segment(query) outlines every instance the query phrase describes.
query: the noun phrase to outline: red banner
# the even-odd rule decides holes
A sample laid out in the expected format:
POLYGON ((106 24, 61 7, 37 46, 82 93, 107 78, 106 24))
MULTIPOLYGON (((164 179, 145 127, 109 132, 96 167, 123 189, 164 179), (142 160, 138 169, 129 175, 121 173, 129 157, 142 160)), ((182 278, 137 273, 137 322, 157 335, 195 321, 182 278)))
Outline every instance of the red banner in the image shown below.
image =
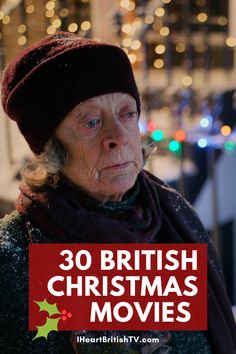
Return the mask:
POLYGON ((207 245, 203 244, 42 244, 32 244, 29 250, 29 330, 35 330, 48 325, 51 331, 55 325, 57 330, 133 330, 197 330, 207 330, 207 245))

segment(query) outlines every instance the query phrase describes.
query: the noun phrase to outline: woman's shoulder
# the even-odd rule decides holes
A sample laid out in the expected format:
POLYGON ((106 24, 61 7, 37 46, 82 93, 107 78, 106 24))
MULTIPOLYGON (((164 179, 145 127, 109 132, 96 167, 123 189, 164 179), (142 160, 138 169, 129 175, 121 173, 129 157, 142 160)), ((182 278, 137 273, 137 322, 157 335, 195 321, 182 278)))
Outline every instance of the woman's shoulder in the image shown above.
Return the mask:
POLYGON ((187 232, 187 234, 191 234, 193 240, 198 243, 205 243, 212 244, 212 241, 208 233, 202 223, 197 213, 190 203, 175 189, 155 176, 148 172, 144 171, 145 176, 154 187, 156 189, 160 207, 169 218, 176 225, 180 225, 183 233, 183 227, 187 232))
POLYGON ((18 277, 24 268, 25 269, 28 262, 28 247, 27 234, 24 228, 24 217, 15 211, 9 215, 5 216, 0 222, 0 260, 2 279, 3 282, 4 278, 7 282, 10 274, 12 278, 18 277))
POLYGON ((1 251, 5 250, 5 251, 9 250, 13 247, 18 245, 18 248, 20 245, 24 245, 28 242, 27 241, 25 226, 25 221, 23 216, 16 211, 13 211, 11 214, 7 215, 2 219, 0 221, 0 247, 1 251))
POLYGON ((23 301, 27 288, 27 284, 28 250, 28 246, 26 237, 24 233, 23 226, 24 223, 22 217, 16 212, 13 213, 4 217, 0 222, 0 276, 1 280, 0 295, 1 300, 0 309, 3 321, 11 319, 10 309, 12 307, 12 301, 17 302, 17 307, 19 303, 23 306, 23 301))
POLYGON ((180 206, 186 209, 186 208, 195 214, 196 214, 195 211, 190 203, 174 188, 167 183, 155 176, 151 173, 145 170, 143 171, 144 177, 145 178, 146 178, 156 187, 158 194, 159 199, 160 199, 173 206, 176 206, 176 211, 180 206))
POLYGON ((148 178, 151 183, 155 186, 157 190, 158 196, 162 204, 166 206, 171 208, 174 212, 174 209, 177 213, 180 211, 187 212, 188 216, 193 216, 198 219, 198 216, 195 210, 189 202, 189 201, 174 188, 151 173, 145 170, 144 172, 145 178, 148 178))

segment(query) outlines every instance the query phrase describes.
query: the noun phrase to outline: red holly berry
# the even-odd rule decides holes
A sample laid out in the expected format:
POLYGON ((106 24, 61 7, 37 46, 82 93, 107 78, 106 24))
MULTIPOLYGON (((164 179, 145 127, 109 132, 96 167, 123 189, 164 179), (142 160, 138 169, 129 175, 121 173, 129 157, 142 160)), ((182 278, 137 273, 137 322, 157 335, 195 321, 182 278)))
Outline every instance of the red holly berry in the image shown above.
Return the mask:
POLYGON ((62 310, 61 313, 62 317, 61 317, 64 322, 65 320, 66 322, 67 318, 71 318, 72 316, 73 315, 69 312, 68 314, 67 311, 68 310, 62 310))

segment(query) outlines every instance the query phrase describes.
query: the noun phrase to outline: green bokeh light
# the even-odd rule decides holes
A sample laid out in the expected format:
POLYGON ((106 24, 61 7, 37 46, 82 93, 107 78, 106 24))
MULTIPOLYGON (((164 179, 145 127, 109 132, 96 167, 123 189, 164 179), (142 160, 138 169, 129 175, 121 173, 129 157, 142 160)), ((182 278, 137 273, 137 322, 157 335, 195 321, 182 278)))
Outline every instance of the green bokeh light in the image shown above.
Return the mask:
POLYGON ((159 130, 154 130, 156 131, 152 132, 151 137, 154 139, 152 140, 158 141, 162 141, 164 139, 164 135, 163 131, 159 130))
POLYGON ((224 145, 225 149, 230 151, 234 150, 235 146, 234 142, 232 141, 226 141, 224 145))
POLYGON ((176 152, 180 150, 181 145, 178 141, 174 140, 172 140, 171 142, 170 140, 169 146, 169 150, 173 152, 176 152))

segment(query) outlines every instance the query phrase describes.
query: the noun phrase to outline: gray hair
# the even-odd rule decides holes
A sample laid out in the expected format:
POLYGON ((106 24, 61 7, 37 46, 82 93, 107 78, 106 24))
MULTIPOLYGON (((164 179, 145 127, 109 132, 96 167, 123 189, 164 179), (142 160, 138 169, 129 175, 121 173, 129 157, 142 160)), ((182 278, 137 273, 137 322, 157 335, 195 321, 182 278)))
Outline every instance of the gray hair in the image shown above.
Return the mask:
MULTIPOLYGON (((34 190, 40 189, 46 186, 57 188, 58 182, 60 178, 60 174, 62 167, 70 160, 70 155, 61 142, 54 135, 47 143, 44 148, 44 150, 41 154, 30 159, 25 160, 21 172, 22 176, 27 185, 31 187, 34 190)), ((156 147, 152 143, 145 141, 147 142, 142 142, 142 151, 143 155, 144 163, 155 153, 156 147)))
POLYGON ((39 189, 47 185, 56 188, 60 177, 60 173, 61 169, 69 160, 69 154, 62 144, 57 138, 53 136, 47 143, 44 148, 44 150, 41 154, 30 159, 25 160, 21 171, 24 181, 33 189, 39 189))

